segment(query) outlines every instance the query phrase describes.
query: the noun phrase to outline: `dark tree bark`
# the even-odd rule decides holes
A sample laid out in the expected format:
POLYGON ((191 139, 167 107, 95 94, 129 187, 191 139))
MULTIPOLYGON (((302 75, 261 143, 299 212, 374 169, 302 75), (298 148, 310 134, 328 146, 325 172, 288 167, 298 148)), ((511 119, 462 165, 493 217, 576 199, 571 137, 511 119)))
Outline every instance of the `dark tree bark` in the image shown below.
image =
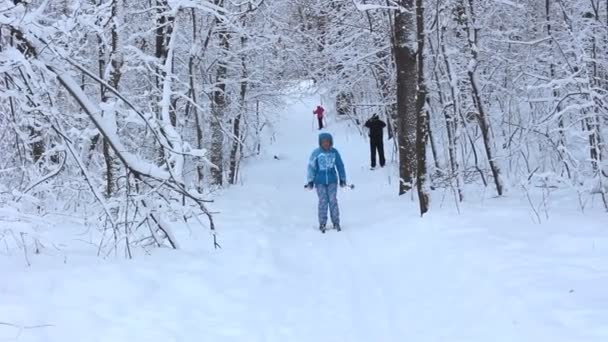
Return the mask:
MULTIPOLYGON (((600 111, 602 101, 596 90, 591 90, 591 99, 595 104, 592 115, 585 114, 585 123, 587 127, 587 133, 589 136, 589 149, 592 168, 598 179, 598 189, 605 207, 608 211, 608 193, 606 183, 608 176, 608 172, 603 165, 606 157, 608 157, 606 150, 606 146, 602 134, 602 119, 600 111)), ((591 1, 594 22, 591 39, 591 59, 589 63, 591 63, 592 76, 591 85, 594 89, 602 89, 602 78, 598 69, 598 47, 597 38, 599 35, 597 28, 601 27, 599 9, 599 2, 591 1)))
MULTIPOLYGON (((110 36, 109 69, 106 75, 107 62, 106 64, 106 52, 101 37, 98 38, 99 44, 99 73, 100 78, 106 80, 110 86, 118 90, 121 77, 121 70, 123 62, 119 50, 119 37, 118 33, 119 11, 123 1, 114 1, 112 4, 110 21, 110 36)), ((116 165, 112 151, 110 146, 106 139, 102 137, 102 148, 106 170, 106 197, 111 197, 115 191, 116 184, 115 175, 115 169, 116 165)), ((102 103, 109 103, 116 100, 113 93, 107 91, 105 87, 101 85, 101 99, 102 103)), ((110 117, 110 120, 116 121, 116 112, 109 113, 104 111, 101 116, 110 117)))
POLYGON ((465 23, 468 35, 468 42, 471 55, 471 62, 467 73, 470 81, 473 101, 477 112, 477 119, 481 132, 483 140, 487 159, 493 176, 497 194, 503 196, 503 185, 500 170, 494 156, 492 149, 492 141, 490 131, 490 124, 489 119, 483 104, 475 73, 479 55, 478 50, 479 46, 478 35, 478 29, 475 24, 475 15, 474 0, 468 0, 467 13, 465 17, 465 23))
POLYGON ((401 0, 397 2, 404 10, 395 12, 393 32, 394 31, 393 49, 397 75, 397 127, 397 131, 399 159, 399 173, 400 177, 399 188, 399 194, 401 195, 412 189, 415 166, 416 106, 416 81, 417 77, 416 70, 416 45, 414 9, 414 0, 401 0))
MULTIPOLYGON (((230 170, 229 168, 230 175, 229 180, 230 184, 236 184, 238 177, 238 173, 241 155, 242 144, 241 124, 242 118, 246 111, 246 97, 248 86, 247 77, 248 79, 248 73, 245 55, 241 54, 241 65, 242 71, 240 87, 240 103, 238 111, 233 123, 233 136, 234 134, 230 156, 230 170)), ((246 37, 241 37, 241 48, 245 50, 247 40, 246 37)))
MULTIPOLYGON (((195 84, 195 54, 191 53, 188 64, 189 88, 190 98, 193 104, 192 108, 195 122, 196 138, 196 144, 197 148, 202 150, 204 148, 203 137, 203 129, 201 117, 197 105, 197 92, 195 84)), ((197 18, 195 8, 191 9, 192 19, 192 41, 198 41, 197 22, 197 18)), ((197 165, 197 183, 199 192, 202 192, 202 187, 204 176, 204 170, 202 165, 197 165)))
MULTIPOLYGON (((440 74, 442 70, 438 63, 439 58, 444 59, 444 64, 449 65, 443 52, 445 48, 443 45, 443 26, 437 30, 437 39, 439 46, 436 50, 433 47, 432 40, 428 39, 430 54, 435 57, 432 77, 436 85, 440 105, 444 117, 447 135, 447 147, 449 160, 451 181, 455 179, 458 201, 463 201, 462 186, 457 157, 457 150, 458 144, 456 136, 456 127, 457 123, 455 119, 457 118, 456 101, 452 99, 447 98, 442 88, 442 84, 440 80, 447 79, 451 83, 451 78, 449 74, 449 66, 445 72, 440 74)), ((451 85, 450 87, 452 95, 454 92, 451 85)), ((439 8, 436 12, 437 17, 439 14, 439 8)))
MULTIPOLYGON (((154 2, 156 11, 155 48, 155 56, 157 60, 155 76, 155 83, 157 91, 160 95, 156 96, 155 107, 157 118, 162 119, 162 108, 161 104, 162 98, 162 90, 164 81, 167 76, 163 66, 166 64, 169 52, 169 46, 173 31, 175 17, 168 15, 170 8, 167 0, 155 0, 154 2)), ((175 123, 176 123, 174 110, 171 107, 169 113, 171 123, 175 128, 175 123)), ((159 146, 159 151, 158 162, 162 163, 165 158, 163 149, 159 146)))
MULTIPOLYGON (((169 51, 168 46, 172 36, 174 24, 174 17, 167 14, 170 10, 170 8, 167 0, 156 0, 156 20, 155 43, 155 57, 159 60, 158 65, 164 65, 169 51)), ((157 88, 162 88, 161 83, 164 76, 163 71, 157 68, 157 74, 162 76, 162 78, 156 78, 157 88)))
MULTIPOLYGON (((600 125, 601 120, 599 110, 601 100, 597 99, 595 94, 591 94, 594 98, 590 99, 597 103, 593 110, 593 114, 589 116, 585 121, 589 137, 589 142, 590 156, 593 170, 596 172, 600 172, 602 161, 602 155, 601 150, 603 145, 602 140, 600 125)), ((589 61, 592 73, 591 85, 598 88, 601 88, 601 83, 598 68, 598 58, 597 35, 598 37, 597 27, 601 25, 599 21, 599 3, 596 5, 592 0, 591 3, 593 10, 593 18, 595 22, 593 26, 591 38, 591 60, 589 61)))
MULTIPOLYGON (((224 159, 223 155, 224 143, 224 134, 222 125, 227 107, 226 90, 226 82, 228 70, 227 65, 229 61, 230 45, 230 35, 226 23, 222 23, 220 18, 216 18, 216 22, 219 27, 217 34, 222 52, 219 58, 218 65, 216 72, 214 90, 212 94, 212 113, 213 117, 211 123, 212 136, 210 161, 216 166, 211 169, 211 177, 214 185, 223 185, 224 181, 224 159)), ((216 0, 217 6, 223 6, 223 0, 216 0)))
MULTIPOLYGON (((426 119, 427 123, 428 138, 431 149, 435 169, 440 173, 443 173, 443 169, 440 162, 438 153, 433 133, 433 128, 432 130, 430 119, 426 119)), ((430 105, 428 96, 425 96, 427 105, 431 106, 430 105)), ((430 107, 427 111, 426 115, 430 118, 430 107)), ((427 93, 428 95, 428 91, 427 89, 427 93)))
MULTIPOLYGON (((559 103, 556 108, 556 112, 559 113, 558 122, 558 130, 559 134, 558 145, 558 156, 569 178, 571 178, 570 168, 563 156, 563 151, 565 150, 566 138, 564 130, 565 127, 564 122, 564 118, 561 113, 562 109, 559 103)), ((552 37, 551 0, 545 0, 545 8, 546 30, 548 37, 552 37)), ((555 79, 556 73, 556 69, 554 61, 552 59, 549 66, 549 71, 550 79, 555 79)), ((557 89, 553 88, 552 93, 554 101, 558 101, 559 97, 559 93, 557 89)), ((553 53, 553 38, 548 41, 551 53, 553 53)))
POLYGON ((417 117, 416 126, 416 156, 417 160, 416 173, 417 187, 421 217, 429 210, 430 198, 427 188, 427 181, 426 148, 429 132, 429 125, 427 112, 425 109, 427 91, 424 74, 424 44, 425 40, 424 23, 424 7, 423 0, 416 0, 416 17, 417 39, 417 86, 418 90, 416 96, 416 111, 417 117))
MULTIPOLYGON (((38 162, 42 157, 46 151, 43 135, 41 131, 40 124, 35 120, 34 124, 29 124, 27 127, 29 134, 27 143, 31 151, 32 159, 34 163, 38 162)), ((15 47, 27 57, 32 57, 35 52, 34 48, 24 38, 23 33, 17 30, 10 29, 10 45, 15 47)), ((26 87, 31 100, 33 97, 33 93, 28 83, 28 80, 25 74, 20 69, 20 74, 26 87)))

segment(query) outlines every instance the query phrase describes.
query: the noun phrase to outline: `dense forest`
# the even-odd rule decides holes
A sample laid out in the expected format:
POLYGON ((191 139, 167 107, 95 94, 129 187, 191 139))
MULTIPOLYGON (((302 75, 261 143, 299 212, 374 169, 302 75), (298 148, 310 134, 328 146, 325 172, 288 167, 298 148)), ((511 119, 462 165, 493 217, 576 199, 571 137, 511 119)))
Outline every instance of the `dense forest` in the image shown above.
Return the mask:
POLYGON ((214 232, 213 191, 239 182, 241 161, 258 155, 268 142, 263 132, 272 132, 275 119, 272 109, 281 103, 285 90, 299 82, 311 79, 338 115, 356 125, 375 113, 387 121, 400 181, 394 195, 415 192, 422 214, 432 209, 433 188, 449 189, 456 204, 467 199, 468 186, 482 184, 502 197, 507 192, 565 189, 577 194, 581 211, 592 198, 608 208, 608 1, 592 0, 169 0, 1 0, 0 5, 0 205, 32 212, 73 211, 92 218, 107 236, 106 246, 142 244, 178 247, 171 225, 177 220, 194 220, 214 232))

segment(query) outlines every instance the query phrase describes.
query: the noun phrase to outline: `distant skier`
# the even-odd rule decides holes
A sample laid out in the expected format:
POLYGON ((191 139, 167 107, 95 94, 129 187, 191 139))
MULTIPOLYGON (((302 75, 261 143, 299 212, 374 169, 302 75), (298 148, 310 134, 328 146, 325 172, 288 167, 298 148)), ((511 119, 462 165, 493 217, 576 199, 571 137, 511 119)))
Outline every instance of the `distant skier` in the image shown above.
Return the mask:
POLYGON ((325 109, 320 105, 319 104, 313 112, 313 115, 316 115, 318 120, 318 125, 320 131, 324 127, 323 122, 325 109))
POLYGON ((370 145, 371 157, 371 169, 374 169, 376 166, 376 154, 378 151, 379 157, 379 162, 381 167, 385 167, 385 159, 383 141, 383 130, 385 126, 386 128, 386 123, 379 119, 378 115, 374 114, 370 119, 365 122, 365 127, 369 128, 370 145))
POLYGON ((338 151, 333 146, 333 139, 330 133, 321 133, 319 136, 319 147, 313 151, 309 160, 307 171, 307 176, 308 182, 306 186, 311 191, 315 186, 319 200, 318 209, 319 229, 325 233, 328 216, 328 208, 331 214, 331 220, 335 229, 341 230, 340 225, 339 210, 337 198, 337 187, 339 182, 341 187, 346 187, 346 177, 344 164, 338 151))

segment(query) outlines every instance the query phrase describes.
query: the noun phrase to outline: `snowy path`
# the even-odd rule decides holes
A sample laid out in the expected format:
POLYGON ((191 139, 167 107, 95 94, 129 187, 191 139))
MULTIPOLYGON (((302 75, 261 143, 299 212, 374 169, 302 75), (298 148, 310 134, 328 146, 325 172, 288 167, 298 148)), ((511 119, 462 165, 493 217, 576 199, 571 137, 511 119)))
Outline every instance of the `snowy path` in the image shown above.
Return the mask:
MULTIPOLYGON (((306 161, 318 138, 311 128, 311 109, 316 104, 311 97, 292 103, 282 116, 275 142, 263 156, 244 165, 243 185, 230 188, 218 200, 221 251, 209 250, 207 237, 185 240, 183 251, 155 251, 153 255, 130 261, 105 261, 83 256, 65 259, 38 257, 28 270, 17 256, 0 259, 0 341, 295 341, 411 341, 422 342, 553 341, 608 341, 608 222, 603 214, 582 215, 575 210, 560 210, 543 225, 533 224, 527 204, 517 198, 490 199, 481 204, 464 206, 462 215, 456 215, 449 204, 443 210, 437 202, 430 216, 420 219, 410 198, 396 198, 394 176, 387 170, 368 171, 367 142, 345 123, 329 123, 345 162, 349 178, 358 188, 339 193, 344 231, 321 234, 316 230, 316 194, 303 190, 306 161)), ((438 203, 442 193, 433 195, 438 203)))

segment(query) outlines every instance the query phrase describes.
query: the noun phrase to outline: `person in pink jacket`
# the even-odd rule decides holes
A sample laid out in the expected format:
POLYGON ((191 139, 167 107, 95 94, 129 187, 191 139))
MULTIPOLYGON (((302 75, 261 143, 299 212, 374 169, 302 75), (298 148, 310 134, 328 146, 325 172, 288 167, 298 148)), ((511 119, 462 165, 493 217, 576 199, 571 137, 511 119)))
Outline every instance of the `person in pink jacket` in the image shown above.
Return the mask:
POLYGON ((323 129, 323 123, 324 113, 325 109, 321 106, 319 104, 313 112, 313 115, 316 115, 318 120, 318 124, 319 130, 323 129))

